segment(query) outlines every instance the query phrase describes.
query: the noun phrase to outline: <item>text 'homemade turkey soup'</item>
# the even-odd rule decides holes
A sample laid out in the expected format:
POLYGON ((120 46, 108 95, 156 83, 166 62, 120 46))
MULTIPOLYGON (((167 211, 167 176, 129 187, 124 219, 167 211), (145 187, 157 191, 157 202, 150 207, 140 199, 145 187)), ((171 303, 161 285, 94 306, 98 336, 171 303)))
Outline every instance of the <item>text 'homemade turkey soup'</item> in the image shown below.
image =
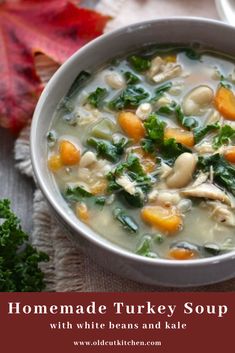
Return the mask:
POLYGON ((48 151, 48 166, 62 195, 73 210, 79 220, 85 223, 95 231, 116 244, 141 256, 178 260, 198 259, 222 254, 235 248, 235 121, 235 65, 232 59, 212 52, 187 48, 156 47, 124 58, 115 60, 93 74, 83 71, 78 75, 66 96, 60 102, 54 115, 52 125, 47 135, 48 151))

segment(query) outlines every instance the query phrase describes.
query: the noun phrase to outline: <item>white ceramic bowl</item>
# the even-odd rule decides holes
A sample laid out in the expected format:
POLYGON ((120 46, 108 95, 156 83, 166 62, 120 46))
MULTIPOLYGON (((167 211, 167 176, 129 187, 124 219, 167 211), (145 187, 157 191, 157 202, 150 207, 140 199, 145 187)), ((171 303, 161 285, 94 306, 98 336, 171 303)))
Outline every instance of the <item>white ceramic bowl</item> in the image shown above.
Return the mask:
POLYGON ((47 167, 47 153, 46 134, 49 128, 54 110, 62 97, 66 94, 74 79, 81 70, 95 71, 101 65, 111 59, 150 44, 172 43, 189 44, 193 42, 200 42, 206 47, 235 56, 235 28, 217 21, 195 18, 171 18, 140 23, 132 25, 102 36, 88 44, 78 51, 62 65, 47 85, 38 102, 33 118, 31 134, 31 150, 33 167, 38 184, 59 220, 65 225, 74 242, 96 261, 111 271, 130 279, 154 285, 175 286, 194 286, 218 282, 235 276, 235 251, 222 255, 203 259, 183 261, 176 261, 161 259, 152 259, 139 256, 123 249, 103 238, 77 219, 60 194, 47 167))

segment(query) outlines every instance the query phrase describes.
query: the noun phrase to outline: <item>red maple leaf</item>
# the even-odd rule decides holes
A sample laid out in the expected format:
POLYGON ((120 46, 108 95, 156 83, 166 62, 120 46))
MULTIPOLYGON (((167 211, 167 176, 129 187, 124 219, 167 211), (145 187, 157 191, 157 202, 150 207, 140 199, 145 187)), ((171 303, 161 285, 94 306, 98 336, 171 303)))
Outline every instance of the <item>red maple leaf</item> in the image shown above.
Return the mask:
POLYGON ((8 128, 15 132, 19 131, 31 117, 37 100, 42 88, 40 80, 36 73, 34 63, 34 54, 37 52, 42 52, 60 64, 62 63, 78 49, 86 43, 101 34, 106 23, 109 18, 89 9, 79 8, 67 0, 20 0, 13 2, 9 0, 0 4, 0 75, 1 79, 0 86, 0 126, 8 128))

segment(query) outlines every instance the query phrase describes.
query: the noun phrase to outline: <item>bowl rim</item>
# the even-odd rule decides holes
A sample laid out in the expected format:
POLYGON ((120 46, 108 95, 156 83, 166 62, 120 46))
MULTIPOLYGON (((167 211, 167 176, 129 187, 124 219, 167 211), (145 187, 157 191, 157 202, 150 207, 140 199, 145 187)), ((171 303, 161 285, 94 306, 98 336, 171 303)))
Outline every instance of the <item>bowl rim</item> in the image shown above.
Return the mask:
POLYGON ((167 267, 169 268, 176 267, 180 268, 191 267, 199 267, 210 264, 216 264, 220 262, 230 261, 231 259, 235 259, 235 250, 229 252, 224 254, 206 258, 183 261, 157 258, 150 258, 138 255, 129 251, 114 243, 104 238, 104 242, 101 235, 100 238, 94 236, 84 229, 80 228, 79 223, 74 222, 70 216, 55 199, 50 190, 44 182, 43 174, 37 164, 36 155, 37 127, 39 118, 40 120, 41 111, 49 91, 64 69, 69 67, 72 62, 77 60, 80 55, 89 48, 95 47, 100 43, 111 37, 119 35, 126 31, 143 30, 157 22, 168 23, 180 23, 184 25, 194 22, 195 23, 201 23, 223 28, 229 28, 235 30, 235 28, 229 24, 213 19, 198 17, 175 16, 138 22, 130 25, 125 26, 107 33, 101 35, 88 43, 78 50, 62 64, 46 85, 37 103, 32 120, 30 136, 30 151, 33 170, 38 184, 44 196, 51 206, 65 223, 66 223, 78 234, 101 249, 123 258, 147 265, 167 267))

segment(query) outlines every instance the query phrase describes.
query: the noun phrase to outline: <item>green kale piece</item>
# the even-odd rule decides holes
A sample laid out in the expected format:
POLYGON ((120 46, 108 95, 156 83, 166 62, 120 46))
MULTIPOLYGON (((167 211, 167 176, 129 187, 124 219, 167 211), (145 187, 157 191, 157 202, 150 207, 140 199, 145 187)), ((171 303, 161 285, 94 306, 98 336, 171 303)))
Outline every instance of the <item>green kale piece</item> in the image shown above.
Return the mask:
POLYGON ((113 212, 114 218, 115 218, 122 224, 125 229, 131 232, 136 233, 138 230, 138 226, 136 222, 123 210, 119 208, 116 208, 113 212))
POLYGON ((95 91, 90 93, 87 99, 90 104, 91 105, 95 108, 99 108, 102 104, 104 99, 107 95, 108 93, 107 89, 98 87, 95 91))
POLYGON ((131 85, 136 84, 140 82, 140 78, 131 72, 129 71, 128 71, 124 73, 124 75, 127 85, 131 85))
POLYGON ((220 130, 218 135, 214 137, 213 142, 213 147, 217 149, 218 148, 222 146, 222 145, 226 145, 231 141, 235 139, 235 129, 228 125, 223 125, 220 130))
POLYGON ((45 284, 43 280, 44 276, 38 265, 42 262, 50 260, 47 254, 38 251, 29 244, 29 236, 21 229, 20 221, 10 208, 10 201, 6 199, 2 199, 0 202, 0 292, 37 292, 41 291, 45 288, 45 284))
POLYGON ((205 172, 209 172, 211 167, 213 167, 213 169, 214 181, 221 187, 226 189, 234 195, 235 195, 235 170, 231 165, 231 164, 227 162, 223 156, 218 153, 213 155, 206 157, 199 156, 197 165, 197 169, 205 172))
POLYGON ((109 108, 115 110, 121 110, 125 108, 133 108, 138 107, 141 102, 149 97, 149 93, 144 90, 144 88, 130 85, 127 88, 122 91, 120 95, 109 102, 109 108))
POLYGON ((146 71, 150 68, 151 62, 149 59, 144 58, 140 56, 134 55, 133 55, 129 57, 128 60, 131 66, 138 72, 142 72, 146 71))

